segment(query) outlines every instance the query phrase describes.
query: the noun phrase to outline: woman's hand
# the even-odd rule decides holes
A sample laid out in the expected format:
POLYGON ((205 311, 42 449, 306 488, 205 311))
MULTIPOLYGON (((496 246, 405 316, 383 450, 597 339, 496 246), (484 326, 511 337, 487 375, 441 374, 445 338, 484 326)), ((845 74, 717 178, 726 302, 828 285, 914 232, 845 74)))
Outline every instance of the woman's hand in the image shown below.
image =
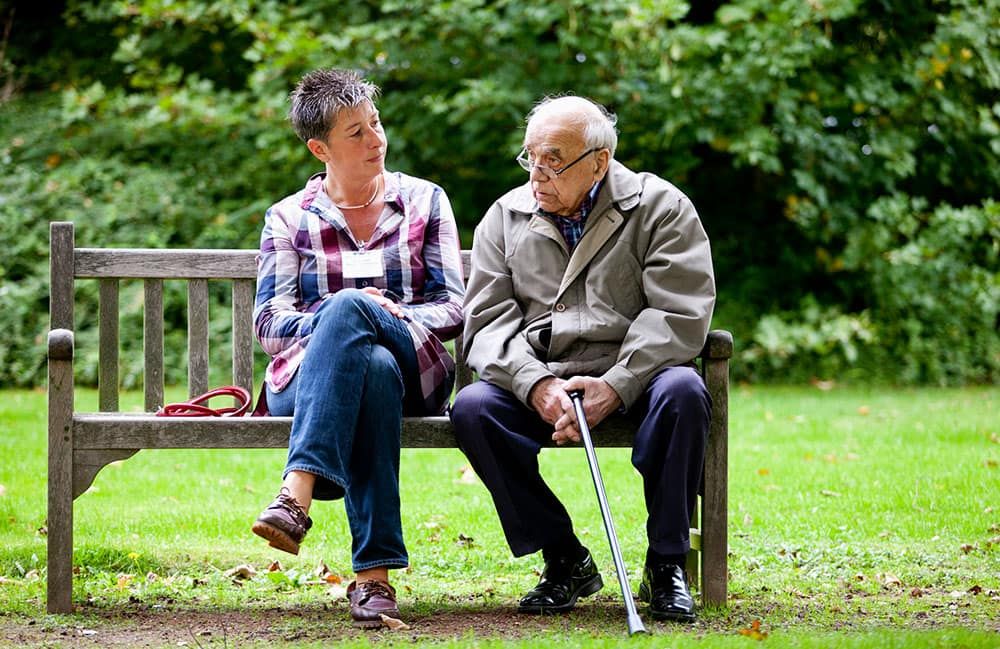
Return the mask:
POLYGON ((372 299, 391 314, 399 319, 404 319, 407 317, 399 305, 383 295, 378 288, 372 287, 365 287, 360 291, 372 299))

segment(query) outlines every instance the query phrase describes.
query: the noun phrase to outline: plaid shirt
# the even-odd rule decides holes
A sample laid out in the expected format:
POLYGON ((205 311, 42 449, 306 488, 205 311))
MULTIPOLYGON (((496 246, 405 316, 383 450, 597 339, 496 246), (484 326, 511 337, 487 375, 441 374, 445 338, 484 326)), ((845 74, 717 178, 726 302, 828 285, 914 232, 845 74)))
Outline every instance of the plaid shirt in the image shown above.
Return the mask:
POLYGON ((280 391, 289 383, 303 359, 310 338, 313 315, 325 299, 340 289, 373 286, 401 305, 416 350, 423 398, 429 412, 441 413, 451 393, 454 376, 454 361, 441 342, 461 334, 464 288, 458 231, 446 192, 434 184, 396 172, 384 172, 384 208, 374 232, 364 249, 381 251, 385 273, 382 277, 350 279, 343 278, 342 254, 359 249, 340 210, 335 207, 323 188, 324 172, 311 177, 303 190, 278 202, 267 211, 261 238, 254 317, 255 334, 264 350, 272 357, 264 379, 273 391, 280 391))

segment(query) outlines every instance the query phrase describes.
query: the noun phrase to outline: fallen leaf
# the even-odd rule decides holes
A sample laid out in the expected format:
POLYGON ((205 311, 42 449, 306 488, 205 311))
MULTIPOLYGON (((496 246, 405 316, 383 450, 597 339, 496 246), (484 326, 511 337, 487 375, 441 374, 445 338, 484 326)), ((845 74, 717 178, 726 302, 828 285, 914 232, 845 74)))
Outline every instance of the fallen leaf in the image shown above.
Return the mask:
POLYGON ((282 571, 282 567, 279 561, 275 560, 270 563, 268 567, 268 572, 278 572, 282 571))
POLYGON ((974 595, 978 595, 982 593, 983 591, 982 587, 978 585, 974 585, 967 591, 971 594, 974 595))
POLYGON ((458 484, 475 484, 478 479, 471 465, 468 464, 459 469, 460 477, 454 481, 458 484))
POLYGON ((914 587, 909 593, 911 598, 919 598, 926 594, 924 590, 918 587, 914 587))
POLYGON ((84 629, 79 633, 83 636, 87 636, 88 637, 97 635, 97 631, 95 630, 88 629, 84 629))
POLYGON ((833 380, 824 380, 813 377, 810 382, 813 386, 822 391, 828 391, 834 388, 837 383, 833 380))
POLYGON ((61 161, 61 156, 57 153, 53 153, 46 157, 45 165, 48 169, 52 169, 59 165, 61 161))
POLYGON ((392 630, 406 630, 410 628, 407 624, 396 618, 394 618, 384 614, 380 614, 383 625, 392 630))
POLYGON ((857 411, 859 415, 863 416, 867 416, 870 414, 870 410, 869 406, 865 405, 863 405, 859 407, 857 411))
POLYGON ((125 590, 131 583, 133 579, 133 575, 123 574, 118 574, 116 586, 119 590, 125 590))
POLYGON ((475 545, 475 541, 473 537, 466 536, 461 532, 456 539, 456 543, 461 546, 467 547, 471 547, 475 545))
POLYGON ((1000 444, 1000 437, 995 433, 991 433, 989 438, 992 443, 996 444, 1000 444))
POLYGON ((759 619, 755 619, 748 628, 742 629, 739 630, 739 634, 759 641, 766 639, 768 637, 768 633, 764 631, 761 631, 761 623, 759 619))
POLYGON ((324 561, 320 561, 315 571, 315 576, 322 578, 331 573, 329 568, 324 561))
POLYGON ((876 576, 876 580, 884 586, 887 587, 902 587, 903 585, 900 579, 891 573, 878 573, 876 576))
POLYGON ((157 574, 153 572, 148 572, 146 576, 146 581, 149 583, 157 581, 159 578, 157 574))
POLYGON ((991 525, 988 529, 989 532, 994 533, 1000 533, 1000 523, 996 523, 991 525))
POLYGON ((887 530, 883 530, 885 531, 880 532, 878 536, 881 538, 886 538, 890 536, 890 532, 887 530))
POLYGON ((252 486, 248 485, 244 485, 243 490, 244 492, 252 494, 256 493, 252 486))
POLYGON ((323 581, 330 584, 341 584, 344 578, 340 576, 333 573, 329 573, 323 577, 323 581))
POLYGON ((970 544, 964 544, 960 546, 960 548, 963 554, 968 554, 974 550, 975 550, 975 546, 970 544))
POLYGON ((829 497, 839 497, 842 495, 839 493, 834 491, 828 490, 823 490, 820 492, 822 496, 829 497))
POLYGON ((957 599, 965 597, 966 593, 963 591, 951 591, 949 594, 950 597, 957 599))
POLYGON ((250 579, 257 574, 256 570, 250 565, 246 564, 242 564, 229 570, 224 573, 225 576, 238 580, 243 580, 250 579))
POLYGON ((766 468, 761 468, 757 470, 757 474, 761 476, 766 476, 770 474, 770 469, 766 468))
POLYGON ((44 526, 40 526, 36 531, 36 534, 40 536, 47 536, 48 532, 47 526, 43 525, 44 526))
POLYGON ((748 527, 752 526, 753 522, 753 518, 748 512, 746 515, 745 513, 743 520, 743 526, 748 527))
POLYGON ((997 460, 992 458, 989 458, 984 461, 984 465, 989 468, 995 468, 999 465, 1000 465, 997 460))

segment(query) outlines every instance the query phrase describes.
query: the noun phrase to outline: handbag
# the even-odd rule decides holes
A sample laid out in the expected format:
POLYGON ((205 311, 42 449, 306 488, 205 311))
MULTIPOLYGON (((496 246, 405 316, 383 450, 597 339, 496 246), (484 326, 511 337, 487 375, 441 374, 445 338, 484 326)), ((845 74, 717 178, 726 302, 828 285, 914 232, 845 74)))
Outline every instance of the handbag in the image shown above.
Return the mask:
POLYGON ((242 387, 230 385, 214 389, 183 402, 167 404, 157 410, 156 416, 171 417, 202 417, 206 416, 225 417, 243 417, 249 409, 251 404, 250 393, 242 387), (234 397, 238 402, 236 406, 217 408, 212 408, 207 405, 208 401, 216 397, 234 397))

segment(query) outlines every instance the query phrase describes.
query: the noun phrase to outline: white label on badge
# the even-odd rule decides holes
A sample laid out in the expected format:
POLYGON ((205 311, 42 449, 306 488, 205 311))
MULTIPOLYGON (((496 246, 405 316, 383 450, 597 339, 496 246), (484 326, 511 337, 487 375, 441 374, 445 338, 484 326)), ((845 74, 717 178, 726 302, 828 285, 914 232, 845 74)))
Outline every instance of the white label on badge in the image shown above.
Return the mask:
POLYGON ((369 251, 345 251, 342 256, 343 264, 343 278, 348 279, 380 277, 384 275, 382 252, 381 250, 373 250, 369 251))

